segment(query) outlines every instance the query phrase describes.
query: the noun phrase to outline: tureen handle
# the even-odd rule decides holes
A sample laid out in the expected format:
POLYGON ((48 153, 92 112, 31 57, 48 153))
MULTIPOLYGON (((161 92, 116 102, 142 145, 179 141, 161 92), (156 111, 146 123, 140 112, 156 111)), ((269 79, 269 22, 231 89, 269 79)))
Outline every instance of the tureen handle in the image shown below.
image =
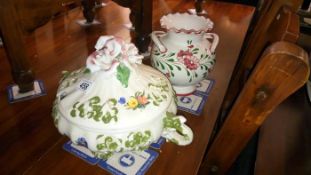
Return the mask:
POLYGON ((213 33, 206 33, 205 35, 204 33, 204 38, 207 39, 213 39, 210 49, 211 53, 214 53, 217 46, 219 42, 219 36, 217 34, 213 33))
POLYGON ((170 119, 168 119, 170 124, 165 124, 165 120, 164 123, 164 129, 162 135, 163 137, 172 142, 182 146, 185 145, 187 145, 191 143, 193 139, 193 133, 191 129, 185 124, 186 120, 183 116, 176 116, 178 117, 173 117, 170 119))
POLYGON ((151 34, 151 38, 160 51, 161 53, 162 51, 162 53, 167 51, 167 49, 159 39, 159 36, 162 35, 167 34, 163 31, 153 31, 151 34))

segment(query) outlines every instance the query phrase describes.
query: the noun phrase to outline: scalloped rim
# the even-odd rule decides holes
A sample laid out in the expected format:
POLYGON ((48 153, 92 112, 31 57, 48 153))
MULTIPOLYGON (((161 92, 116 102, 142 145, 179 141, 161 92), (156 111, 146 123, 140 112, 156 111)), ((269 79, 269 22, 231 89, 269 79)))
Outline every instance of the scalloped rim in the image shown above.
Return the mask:
POLYGON ((177 33, 181 33, 182 32, 188 34, 192 33, 197 34, 199 34, 209 32, 211 31, 214 25, 214 24, 210 19, 203 16, 200 16, 187 13, 175 13, 171 14, 168 14, 164 16, 161 17, 160 21, 161 27, 166 29, 168 31, 173 31, 177 33), (181 28, 179 29, 172 25, 172 23, 168 23, 167 19, 173 16, 181 16, 182 19, 182 16, 194 16, 192 17, 199 19, 197 20, 202 20, 202 22, 204 22, 206 26, 206 28, 202 29, 203 28, 197 29, 192 28, 190 29, 181 28))

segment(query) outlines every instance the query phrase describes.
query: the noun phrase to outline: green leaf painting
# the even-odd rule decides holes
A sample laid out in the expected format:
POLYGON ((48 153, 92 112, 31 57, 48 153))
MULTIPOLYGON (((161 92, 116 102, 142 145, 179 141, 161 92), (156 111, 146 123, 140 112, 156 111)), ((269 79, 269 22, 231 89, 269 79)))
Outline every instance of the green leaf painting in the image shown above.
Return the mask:
POLYGON ((127 66, 122 63, 120 63, 117 68, 117 78, 121 83, 123 86, 127 88, 128 86, 128 82, 130 74, 130 70, 127 66))

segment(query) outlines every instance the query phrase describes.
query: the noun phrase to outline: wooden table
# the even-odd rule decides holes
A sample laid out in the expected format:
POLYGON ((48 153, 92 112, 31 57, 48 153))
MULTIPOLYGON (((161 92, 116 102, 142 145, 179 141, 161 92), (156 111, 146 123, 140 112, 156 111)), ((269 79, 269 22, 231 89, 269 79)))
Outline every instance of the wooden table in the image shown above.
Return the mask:
MULTIPOLYGON (((187 124, 191 127, 194 133, 194 139, 191 145, 183 147, 170 143, 165 143, 159 152, 159 156, 147 173, 148 174, 161 174, 170 175, 184 174, 189 175, 197 173, 202 159, 206 149, 227 88, 244 39, 252 17, 254 12, 254 8, 241 5, 217 2, 203 3, 203 9, 207 11, 210 19, 215 22, 214 32, 220 36, 220 42, 216 52, 216 64, 209 77, 215 80, 215 84, 208 98, 201 116, 195 116, 185 112, 179 111, 179 113, 187 117, 187 124)), ((0 162, 1 166, 0 170, 0 174, 22 173, 29 174, 109 174, 97 166, 92 166, 79 159, 63 150, 62 146, 69 138, 59 136, 53 126, 51 117, 46 112, 49 108, 52 102, 54 94, 45 98, 45 99, 51 102, 46 104, 43 100, 29 103, 33 110, 22 110, 28 103, 22 103, 15 107, 5 106, 5 114, 14 116, 0 118, 0 140, 4 143, 0 145, 0 162), (20 118, 15 117, 16 113, 20 118)), ((50 71, 49 79, 47 86, 52 88, 47 90, 55 93, 57 85, 55 80, 57 77, 52 76, 53 72, 61 71, 64 67, 60 65, 56 64, 53 69, 44 71, 50 71)), ((183 1, 177 4, 173 1, 167 0, 168 4, 173 3, 177 6, 171 9, 174 11, 185 11, 190 8, 193 8, 193 2, 183 1)), ((160 20, 156 9, 154 9, 154 20, 160 20)), ((158 8, 161 1, 156 1, 153 8, 158 8)), ((67 64, 68 69, 72 68, 75 64, 67 64)))
MULTIPOLYGON (((0 1, 0 29, 7 55, 11 68, 11 72, 13 80, 19 87, 19 91, 23 93, 31 91, 35 88, 33 83, 35 79, 34 71, 29 62, 31 62, 25 39, 25 34, 31 33, 38 28, 50 21, 55 14, 61 13, 64 9, 65 4, 70 4, 80 2, 82 3, 84 16, 87 22, 91 23, 94 19, 95 15, 95 0, 48 0, 46 1, 34 0, 30 2, 22 0, 15 0, 8 2, 4 1, 0 1)), ((150 41, 149 35, 151 32, 152 20, 145 20, 151 18, 152 11, 145 10, 152 8, 152 1, 134 0, 136 1, 124 0, 113 0, 123 6, 131 9, 130 19, 134 27, 133 33, 131 31, 132 40, 137 46, 141 52, 145 52, 148 48, 148 44, 150 41)))

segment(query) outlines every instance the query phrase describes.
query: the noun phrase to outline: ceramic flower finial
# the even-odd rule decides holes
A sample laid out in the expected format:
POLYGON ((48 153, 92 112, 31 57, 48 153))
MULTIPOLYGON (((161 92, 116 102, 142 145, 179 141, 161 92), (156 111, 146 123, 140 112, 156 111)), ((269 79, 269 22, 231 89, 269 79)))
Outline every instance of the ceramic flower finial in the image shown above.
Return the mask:
POLYGON ((141 64, 143 58, 144 57, 138 54, 138 50, 135 46, 135 45, 131 43, 126 43, 123 39, 112 36, 101 36, 98 40, 95 46, 96 51, 92 54, 91 54, 87 60, 87 66, 90 70, 91 72, 95 72, 99 70, 102 70, 107 71, 114 67, 114 65, 118 65, 120 63, 128 63, 137 64, 135 63, 141 64))

